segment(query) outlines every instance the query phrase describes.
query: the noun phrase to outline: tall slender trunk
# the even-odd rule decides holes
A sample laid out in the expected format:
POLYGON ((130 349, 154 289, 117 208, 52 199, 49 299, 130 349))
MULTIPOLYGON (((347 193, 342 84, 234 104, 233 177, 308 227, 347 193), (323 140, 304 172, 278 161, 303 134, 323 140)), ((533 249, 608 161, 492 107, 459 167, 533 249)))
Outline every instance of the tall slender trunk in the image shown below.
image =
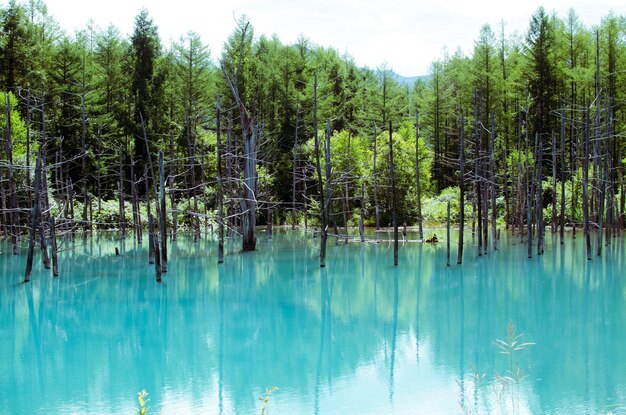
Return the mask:
POLYGON ((8 162, 7 174, 7 178, 9 186, 10 214, 9 213, 10 221, 12 249, 13 255, 18 255, 18 242, 19 234, 18 230, 19 222, 19 215, 17 197, 17 191, 13 169, 13 153, 12 136, 11 113, 12 112, 9 93, 5 93, 6 107, 6 126, 5 130, 7 162, 8 162))
POLYGON ((544 225, 543 218, 543 201, 542 192, 543 146, 542 139, 540 134, 536 132, 536 137, 535 139, 537 164, 536 175, 537 179, 535 187, 536 219, 537 217, 537 255, 542 255, 544 251, 543 244, 544 225))
POLYGON ((589 138, 590 132, 589 107, 587 106, 585 126, 583 152, 582 156, 583 160, 583 175, 582 179, 583 195, 583 227, 586 243, 587 260, 591 260, 591 246, 589 224, 589 207, 588 184, 589 153, 589 138))
POLYGON ((497 237, 496 233, 497 225, 496 221, 497 219, 496 198, 497 184, 496 174, 495 157, 495 115, 492 114, 491 148, 490 171, 491 169, 491 192, 492 214, 492 232, 493 250, 498 250, 497 237))
MULTIPOLYGON (((528 258, 532 258, 532 199, 532 192, 533 184, 534 180, 531 180, 531 175, 529 165, 529 155, 528 132, 528 125, 525 132, 525 149, 526 153, 525 164, 525 173, 526 178, 525 183, 526 205, 527 236, 527 252, 528 258)), ((535 165, 537 161, 535 158, 535 165)))
POLYGON ((159 187, 160 193, 159 195, 160 199, 159 228, 161 243, 161 249, 160 253, 161 261, 161 271, 166 274, 167 270, 167 264, 168 260, 167 249, 167 226, 166 213, 165 182, 164 155, 161 150, 159 160, 159 176, 160 180, 159 187))
POLYGON ((34 197, 32 205, 31 223, 26 267, 25 272, 24 282, 27 283, 30 281, 30 277, 32 270, 32 265, 34 254, 35 240, 35 236, 40 218, 40 183, 42 172, 41 149, 37 155, 35 171, 34 186, 34 197))
POLYGON ((423 233, 423 224, 421 204, 421 195, 420 174, 419 151, 419 113, 420 112, 416 111, 416 125, 415 164, 415 176, 416 180, 417 200, 417 206, 419 238, 420 240, 424 240, 423 233))
POLYGON ((45 148, 42 155, 41 182, 41 194, 40 203, 41 203, 39 224, 40 242, 40 246, 42 254, 42 262, 45 269, 50 269, 50 260, 48 252, 47 242, 45 232, 45 223, 49 213, 49 205, 47 197, 47 178, 45 164, 46 157, 45 148))
POLYGON ((124 194, 123 171, 123 158, 122 147, 120 144, 119 149, 119 168, 118 172, 119 176, 118 188, 119 192, 119 219, 120 239, 124 239, 126 235, 125 234, 125 217, 124 194))
POLYGON ((389 160, 391 181, 392 203, 393 230, 394 234, 394 266, 398 266, 398 253, 399 243, 398 226, 397 203, 396 191, 395 172, 393 149, 392 127, 392 123, 390 120, 389 125, 389 160))
POLYGON ((562 108, 561 115, 561 132, 560 150, 561 171, 560 173, 561 185, 560 212, 560 243, 564 244, 565 213, 565 147, 565 107, 562 108))
POLYGON ((359 227, 360 241, 363 242, 365 241, 364 228, 365 202, 365 185, 363 181, 361 184, 361 191, 360 212, 359 227))
POLYGON ((292 222, 291 229, 294 230, 296 229, 296 188, 297 182, 296 178, 297 170, 297 156, 298 140, 299 118, 299 105, 296 101, 296 111, 295 132, 294 145, 293 149, 292 172, 292 222))
POLYGON ((155 245, 156 247, 155 235, 153 227, 154 225, 153 216, 151 210, 150 190, 149 183, 149 178, 147 170, 148 166, 144 164, 144 181, 146 196, 146 201, 147 215, 149 222, 148 224, 149 228, 148 230, 149 234, 149 264, 154 264, 155 258, 155 245))
POLYGON ((373 143, 373 189, 374 193, 375 213, 375 222, 376 230, 380 230, 380 218, 379 214, 380 212, 378 200, 377 177, 377 135, 376 126, 374 126, 373 143))
POLYGON ((446 257, 447 261, 447 265, 449 268, 450 264, 450 250, 451 246, 450 239, 451 234, 450 233, 450 202, 448 199, 447 206, 447 220, 446 224, 447 238, 446 236, 447 253, 446 257))
POLYGON ((55 220, 54 215, 50 215, 49 222, 50 231, 51 245, 52 268, 53 272, 53 277, 59 277, 58 260, 58 250, 57 246, 56 237, 55 220))
POLYGON ((556 136, 553 132, 551 143, 552 167, 552 202, 551 233, 554 234, 556 233, 557 225, 557 163, 556 140, 556 136))
POLYGON ((224 195, 222 173, 222 154, 221 131, 221 110, 220 97, 218 94, 216 101, 216 121, 217 125, 216 129, 217 143, 217 182, 218 226, 218 264, 223 263, 224 251, 224 228, 223 201, 224 195))
POLYGON ((177 240, 178 227, 178 214, 176 204, 174 173, 175 152, 174 151, 174 132, 170 130, 169 144, 170 150, 169 171, 168 178, 169 182, 170 204, 172 219, 172 240, 175 241, 177 240))
MULTIPOLYGON (((347 176, 344 185, 344 206, 343 210, 344 230, 345 231, 344 240, 345 244, 348 244, 349 240, 348 220, 350 212, 348 180, 347 176)), ((349 133, 348 137, 347 150, 347 159, 346 176, 351 175, 351 169, 350 165, 351 155, 351 136, 349 133)))
POLYGON ((460 137, 460 150, 459 161, 460 173, 459 178, 460 182, 459 187, 460 192, 459 203, 459 207, 460 223, 458 247, 457 260, 457 264, 462 264, 463 254, 464 235, 465 217, 464 207, 465 205, 465 182, 464 180, 465 172, 464 127, 465 121, 462 115, 459 135, 460 137))
POLYGON ((480 159, 482 142, 479 127, 478 100, 477 91, 474 87, 474 122, 475 144, 474 173, 476 192, 477 199, 476 206, 478 229, 478 256, 482 256, 483 250, 483 233, 482 226, 483 228, 482 209, 482 185, 481 168, 482 164, 480 159))
MULTIPOLYGON (((324 184, 322 178, 322 173, 320 159, 320 150, 317 117, 317 90, 318 86, 317 81, 317 72, 314 76, 313 95, 313 127, 314 137, 316 170, 317 174, 319 194, 320 196, 320 219, 321 227, 320 250, 320 267, 325 267, 326 248, 328 219, 326 215, 326 204, 324 192, 324 184)), ((326 163, 330 168, 330 160, 326 159, 326 163)), ((327 181, 326 186, 330 188, 330 183, 327 181)))
POLYGON ((82 88, 81 97, 81 156, 82 172, 84 176, 82 179, 83 203, 82 223, 83 237, 85 239, 89 228, 88 217, 88 206, 89 200, 87 188, 88 178, 86 164, 86 157, 87 153, 86 148, 86 136, 87 132, 86 127, 86 118, 85 101, 86 93, 85 74, 86 70, 85 63, 85 57, 83 54, 82 67, 82 79, 81 86, 82 88))

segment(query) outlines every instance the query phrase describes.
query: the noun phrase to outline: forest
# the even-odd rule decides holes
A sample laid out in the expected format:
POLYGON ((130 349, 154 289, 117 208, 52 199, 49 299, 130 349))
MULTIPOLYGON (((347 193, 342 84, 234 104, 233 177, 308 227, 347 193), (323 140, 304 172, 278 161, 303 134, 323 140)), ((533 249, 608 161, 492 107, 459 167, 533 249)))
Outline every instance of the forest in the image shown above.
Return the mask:
POLYGON ((224 238, 241 236, 244 251, 255 249, 257 224, 271 234, 273 224, 314 230, 322 235, 322 263, 327 234, 347 239, 351 228, 359 228, 362 241, 365 227, 396 227, 416 226, 424 240, 423 226, 450 222, 461 229, 458 263, 462 261, 463 229, 478 237, 478 254, 496 246, 500 228, 526 237, 529 255, 542 252, 543 232, 583 231, 589 259, 592 255, 591 238, 597 238, 593 255, 624 230, 626 146, 626 18, 609 12, 596 27, 586 27, 573 9, 564 18, 539 7, 524 34, 508 34, 504 22, 495 29, 486 24, 477 35, 472 54, 445 51, 414 84, 407 84, 385 64, 376 68, 358 67, 353 58, 301 36, 295 44, 283 44, 278 36, 255 36, 252 21, 239 16, 219 56, 212 56, 198 34, 190 32, 171 44, 163 44, 148 10, 138 11, 131 36, 125 38, 114 25, 102 30, 87 22, 84 29, 70 34, 61 30, 41 0, 11 1, 0 10, 0 84, 4 114, 0 119, 4 144, 1 149, 0 232, 11 241, 15 255, 28 239, 30 262, 37 233, 43 244, 59 235, 85 236, 94 231, 114 229, 141 241, 146 230, 159 267, 166 271, 168 237, 175 240, 178 231, 192 232, 195 239, 216 233, 222 246, 224 238))

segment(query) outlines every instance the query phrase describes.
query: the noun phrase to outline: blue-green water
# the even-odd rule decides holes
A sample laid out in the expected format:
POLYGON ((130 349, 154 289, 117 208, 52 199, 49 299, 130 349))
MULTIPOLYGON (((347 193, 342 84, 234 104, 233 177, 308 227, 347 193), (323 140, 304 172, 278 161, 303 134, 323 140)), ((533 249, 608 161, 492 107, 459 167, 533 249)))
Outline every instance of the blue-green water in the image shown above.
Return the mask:
POLYGON ((269 414, 288 414, 543 413, 555 414, 625 412, 626 401, 626 244, 616 239, 601 258, 586 261, 582 237, 561 246, 547 238, 545 255, 527 260, 525 246, 515 245, 517 237, 502 241, 500 251, 478 259, 469 242, 464 266, 445 267, 445 245, 408 244, 400 247, 400 267, 392 266, 392 247, 386 243, 336 246, 331 238, 326 271, 318 268, 318 240, 287 232, 269 241, 261 236, 255 253, 238 253, 238 243, 228 246, 224 265, 216 265, 216 242, 180 240, 171 245, 169 271, 164 284, 157 284, 145 250, 127 239, 118 258, 113 249, 121 243, 105 238, 76 243, 64 242, 60 259, 61 278, 55 279, 37 263, 31 284, 21 284, 26 256, 13 257, 5 244, 0 255, 0 414, 136 414, 138 390, 148 390, 152 414, 259 414, 261 396, 270 385, 280 388, 269 398, 269 414), (496 380, 509 374, 512 362, 495 345, 496 339, 506 340, 509 320, 525 342, 534 342, 512 356, 526 378, 520 382, 496 380))

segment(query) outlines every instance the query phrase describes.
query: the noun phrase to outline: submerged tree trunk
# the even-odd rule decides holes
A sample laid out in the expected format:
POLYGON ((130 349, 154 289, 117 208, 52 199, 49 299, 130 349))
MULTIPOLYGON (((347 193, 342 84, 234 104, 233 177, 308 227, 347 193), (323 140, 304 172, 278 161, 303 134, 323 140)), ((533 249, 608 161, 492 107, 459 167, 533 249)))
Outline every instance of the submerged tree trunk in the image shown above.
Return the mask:
MULTIPOLYGON (((324 194, 324 188, 321 173, 321 169, 319 157, 319 145, 317 135, 317 129, 314 127, 315 133, 316 160, 317 166, 320 193, 321 223, 320 258, 320 267, 325 267, 326 250, 328 231, 330 206, 332 197, 331 172, 330 149, 330 120, 328 120, 325 137, 324 149, 325 159, 326 196, 324 194)), ((314 92, 314 125, 317 126, 316 113, 316 95, 314 92)), ((315 90, 317 89, 317 79, 315 76, 315 90)))
POLYGON ((587 260, 591 260, 591 246, 589 224, 589 208, 588 185, 589 152, 589 137, 590 133, 589 128, 590 128, 589 111, 587 105, 583 151, 583 175, 582 179, 583 195, 583 227, 586 243, 587 260))
POLYGON ((481 148, 482 144, 481 135, 479 130, 478 101, 477 92, 474 88, 474 119, 475 141, 474 176, 477 200, 476 206, 478 229, 478 256, 482 256, 483 250, 483 233, 482 229, 483 225, 482 210, 482 196, 481 157, 481 148))
POLYGON ((241 206, 242 210, 242 223, 243 251, 254 251, 256 248, 256 210, 257 206, 256 195, 256 144, 258 129, 255 119, 251 116, 244 104, 239 92, 237 77, 241 73, 243 60, 243 49, 249 23, 246 23, 245 26, 240 28, 241 36, 237 70, 233 70, 231 74, 227 74, 225 67, 222 64, 222 71, 239 109, 242 128, 242 135, 244 155, 244 176, 241 206))
MULTIPOLYGON (((531 174, 529 166, 529 155, 528 132, 528 127, 526 127, 525 137, 526 153, 525 163, 526 181, 526 207, 527 215, 526 219, 527 223, 527 252, 528 258, 532 258, 532 203, 533 199, 532 196, 533 194, 532 189, 534 186, 534 181, 535 180, 531 179, 531 174)), ((534 173, 532 175, 534 178, 534 173)))
MULTIPOLYGON (((146 200, 147 216, 149 220, 152 220, 151 206, 150 193, 148 172, 147 171, 148 167, 144 163, 144 180, 146 196, 146 200)), ((153 220, 151 225, 149 221, 149 264, 154 264, 155 258, 155 246, 156 244, 155 239, 155 235, 154 230, 150 228, 155 225, 153 220)))
POLYGON ((174 159, 175 155, 174 150, 174 135, 173 131, 170 131, 170 148, 169 173, 168 177, 169 183, 169 187, 172 221, 172 240, 175 241, 177 240, 178 226, 178 214, 176 206, 175 192, 174 171, 174 159))
POLYGON ((85 97, 86 93, 85 74, 86 70, 85 65, 85 57, 83 54, 82 65, 82 80, 81 85, 82 89, 81 98, 81 153, 82 172, 84 176, 82 179, 83 203, 82 223, 83 237, 84 241, 86 239, 87 231, 89 227, 88 220, 88 205, 89 199, 87 189, 87 184, 88 180, 86 164, 86 157, 87 153, 86 148, 86 136, 87 132, 86 125, 85 97))
POLYGON ((464 177, 465 173, 464 136, 464 125, 465 121, 462 115, 461 119, 460 134, 460 146, 459 165, 460 169, 459 182, 460 180, 459 189, 459 207, 460 223, 457 259, 457 264, 462 264, 463 256, 464 233, 465 219, 464 209, 465 201, 465 184, 464 177))
POLYGON ((543 209, 542 186, 542 171, 543 149, 542 139, 539 133, 536 133, 536 146, 537 170, 536 168, 537 176, 537 181, 535 187, 535 194, 537 226, 537 255, 542 255, 544 251, 543 246, 543 209))
POLYGON ((122 147, 120 144, 119 149, 119 172, 118 170, 119 178, 118 186, 119 194, 119 219, 120 239, 125 239, 125 216, 124 195, 123 172, 123 160, 122 147))
POLYGON ((158 238, 156 234, 155 229, 154 219, 153 215, 149 214, 148 216, 149 234, 149 239, 151 247, 150 251, 151 250, 154 254, 154 260, 149 263, 154 263, 155 267, 155 274, 157 282, 162 282, 162 277, 161 273, 162 271, 160 261, 159 249, 158 238))
POLYGON ((365 195, 365 185, 363 181, 361 184, 361 193, 360 212, 359 227, 360 241, 365 243, 364 227, 365 195))
POLYGON ((47 177, 45 169, 45 162, 46 158, 45 149, 42 155, 41 184, 41 193, 40 202, 41 204, 39 224, 40 232, 40 246, 42 253, 42 262, 45 269, 50 269, 50 261, 45 233, 45 219, 49 212, 49 205, 47 195, 47 177))
POLYGON ((552 157, 552 202, 551 233, 555 234, 557 227, 557 162, 556 141, 556 137, 553 132, 551 141, 552 147, 551 151, 552 157))
MULTIPOLYGON (((321 227, 320 250, 320 267, 325 267, 327 233, 328 219, 326 213, 326 206, 328 202, 325 200, 324 189, 324 184, 322 178, 322 174, 320 158, 320 151, 317 120, 317 72, 314 76, 313 95, 313 120, 314 146, 317 177, 318 179, 318 186, 320 198, 320 219, 321 227)), ((326 164, 330 168, 330 161, 327 157, 326 164)), ((330 188, 330 183, 327 181, 326 186, 330 188)), ((327 174, 327 179, 330 177, 327 174)))
POLYGON ((423 234, 423 223, 421 205, 421 190, 420 181, 419 158, 419 113, 420 112, 416 111, 416 143, 415 168, 416 186, 417 194, 417 206, 419 239, 422 240, 424 239, 423 234))
POLYGON ((296 229, 296 190, 297 182, 296 178, 297 172, 297 156, 298 140, 299 118, 299 113, 298 102, 296 102, 296 111, 295 132, 294 145, 293 149, 292 172, 292 222, 291 229, 294 230, 296 229))
POLYGON ((168 259, 167 252, 167 229, 166 210, 165 187, 164 157, 163 152, 160 152, 159 166, 160 184, 160 197, 159 228, 161 243, 161 270, 163 273, 167 273, 167 263, 168 259))
POLYGON ((565 108, 563 108, 561 114, 561 140, 560 144, 561 150, 560 158, 561 164, 561 173, 560 177, 561 181, 561 187, 560 210, 560 245, 564 244, 565 213, 565 108))
POLYGON ((10 213, 9 212, 11 235, 11 241, 13 249, 13 255, 18 255, 18 245, 19 233, 18 229, 19 223, 19 215, 17 199, 17 189, 14 176, 13 167, 13 148, 12 141, 11 108, 10 97, 8 93, 5 94, 6 106, 6 126, 5 130, 6 138, 6 150, 8 166, 7 167, 7 176, 9 187, 10 213))
POLYGON ((374 126, 373 149, 373 189, 374 193, 375 213, 375 222, 376 230, 380 230, 380 212, 378 200, 377 177, 377 135, 376 126, 374 126))
POLYGON ((450 201, 448 201, 447 204, 447 221, 446 225, 447 236, 446 240, 447 248, 447 265, 449 268, 450 264, 450 249, 451 245, 450 236, 450 201))
POLYGON ((497 225, 496 221, 497 217, 496 200, 497 182, 496 178, 495 151, 495 135, 496 137, 495 128, 495 117, 496 116, 492 115, 491 147, 490 153, 491 155, 490 161, 491 179, 491 192, 492 214, 492 231, 493 251, 498 250, 498 246, 497 243, 498 239, 496 233, 497 225))
POLYGON ((55 220, 54 215, 50 215, 49 222, 50 229, 51 245, 52 268, 53 272, 53 277, 58 277, 59 275, 58 262, 58 258, 57 251, 58 253, 56 237, 55 220))
POLYGON ((25 272, 24 283, 28 283, 30 281, 30 277, 32 270, 32 264, 34 255, 35 239, 36 232, 38 227, 38 223, 40 219, 40 183, 42 171, 41 149, 38 153, 36 161, 34 184, 34 198, 32 206, 31 222, 28 251, 27 256, 27 262, 25 272))
POLYGON ((395 182, 395 171, 393 151, 392 124, 390 120, 389 125, 389 161, 391 177, 392 206, 394 241, 394 266, 398 266, 398 251, 399 245, 397 209, 396 185, 395 182))
POLYGON ((223 263, 224 251, 224 228, 223 201, 224 195, 222 175, 222 154, 221 131, 221 110, 220 97, 218 94, 216 102, 216 121, 217 125, 216 129, 217 153, 217 187, 218 221, 218 264, 223 263))

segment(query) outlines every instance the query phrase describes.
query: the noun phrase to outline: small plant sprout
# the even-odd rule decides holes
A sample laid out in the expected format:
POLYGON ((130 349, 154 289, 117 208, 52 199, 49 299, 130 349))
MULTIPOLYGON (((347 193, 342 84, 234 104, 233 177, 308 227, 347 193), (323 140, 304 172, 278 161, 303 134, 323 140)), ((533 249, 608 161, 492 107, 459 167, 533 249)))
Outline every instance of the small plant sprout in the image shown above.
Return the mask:
POLYGON ((148 394, 146 390, 145 389, 138 393, 138 399, 140 407, 137 411, 139 415, 146 415, 148 412, 149 408, 147 405, 149 401, 148 394))
POLYGON ((514 359, 515 352, 523 350, 528 347, 536 344, 532 342, 521 342, 522 333, 516 335, 513 323, 510 320, 507 327, 507 340, 496 339, 494 344, 500 349, 500 353, 509 356, 509 364, 508 375, 502 377, 503 379, 510 380, 516 383, 520 382, 525 378, 518 364, 514 359))
POLYGON ((258 400, 262 401, 261 408, 261 415, 266 415, 266 410, 269 400, 271 394, 278 389, 275 385, 270 388, 266 388, 265 396, 259 396, 258 400))

